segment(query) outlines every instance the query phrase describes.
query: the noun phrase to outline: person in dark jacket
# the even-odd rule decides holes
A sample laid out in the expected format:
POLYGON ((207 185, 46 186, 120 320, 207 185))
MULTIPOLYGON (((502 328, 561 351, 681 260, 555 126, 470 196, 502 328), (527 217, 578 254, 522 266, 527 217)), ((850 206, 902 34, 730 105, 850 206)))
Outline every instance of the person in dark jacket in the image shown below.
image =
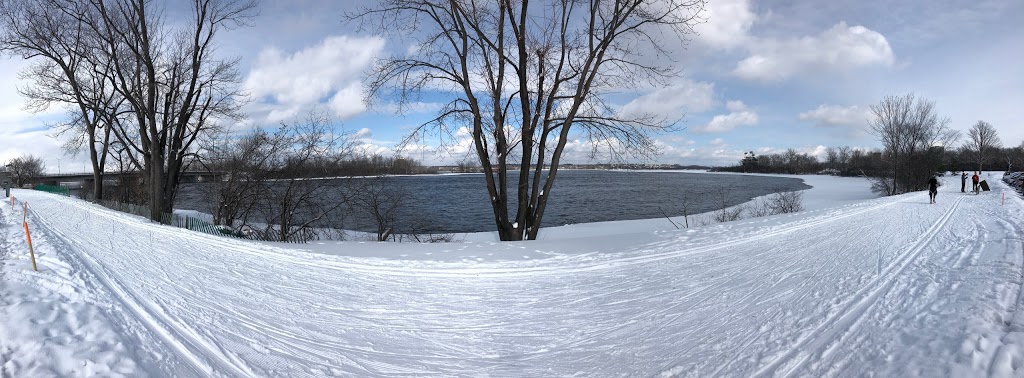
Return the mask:
POLYGON ((936 203, 937 190, 938 184, 937 178, 934 176, 928 181, 929 191, 930 204, 936 203))
POLYGON ((965 194, 965 190, 966 182, 968 176, 966 173, 966 171, 963 171, 961 177, 961 184, 962 182, 961 188, 961 192, 965 194))

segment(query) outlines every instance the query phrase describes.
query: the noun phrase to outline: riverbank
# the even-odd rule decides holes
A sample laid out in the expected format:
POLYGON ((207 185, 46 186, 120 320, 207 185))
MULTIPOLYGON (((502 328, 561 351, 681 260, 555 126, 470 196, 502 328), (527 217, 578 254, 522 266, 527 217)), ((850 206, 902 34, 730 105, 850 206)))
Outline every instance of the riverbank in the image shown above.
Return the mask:
MULTIPOLYGON (((682 173, 715 175, 783 177, 802 180, 812 188, 801 191, 804 211, 818 210, 850 204, 879 197, 870 191, 870 183, 867 179, 819 175, 791 175, 749 174, 722 172, 682 171, 682 173)), ((559 240, 612 235, 672 231, 688 223, 693 227, 700 227, 702 222, 709 224, 715 223, 711 220, 713 210, 690 215, 689 217, 677 216, 667 219, 663 217, 644 219, 584 223, 542 228, 538 240, 559 240)), ((453 240, 457 242, 493 242, 499 240, 497 232, 476 232, 474 233, 452 233, 453 240)), ((312 243, 309 249, 315 251, 330 251, 338 242, 324 241, 312 243)), ((354 239, 367 239, 373 236, 368 234, 349 231, 354 239)), ((771 194, 755 198, 738 206, 753 203, 771 194)), ((651 172, 662 174, 672 174, 676 172, 656 170, 651 172)), ((664 203, 666 209, 675 205, 671 203, 664 203)))
MULTIPOLYGON (((672 216, 682 215, 683 211, 676 202, 689 198, 688 213, 700 213, 747 202, 756 197, 778 192, 808 189, 801 179, 775 176, 710 175, 690 172, 573 170, 560 173, 546 208, 542 226, 548 228, 562 225, 624 220, 660 218, 665 214, 672 216)), ((317 209, 343 207, 321 219, 320 225, 375 233, 377 224, 367 203, 377 203, 380 211, 386 211, 395 218, 389 225, 398 233, 473 233, 495 231, 492 211, 483 176, 478 174, 459 175, 407 176, 381 178, 367 186, 357 180, 326 183, 316 191, 316 196, 304 198, 307 208, 295 210, 296 221, 302 221, 301 214, 316 214, 317 209)), ((208 184, 192 184, 181 187, 175 208, 211 213, 217 207, 216 188, 208 184)), ((273 193, 284 193, 283 188, 268 187, 253 198, 249 215, 235 215, 252 223, 268 223, 266 217, 273 214, 277 201, 273 193)), ((510 207, 514 211, 515 199, 510 197, 510 207)), ((514 184, 517 175, 509 178, 514 184)))

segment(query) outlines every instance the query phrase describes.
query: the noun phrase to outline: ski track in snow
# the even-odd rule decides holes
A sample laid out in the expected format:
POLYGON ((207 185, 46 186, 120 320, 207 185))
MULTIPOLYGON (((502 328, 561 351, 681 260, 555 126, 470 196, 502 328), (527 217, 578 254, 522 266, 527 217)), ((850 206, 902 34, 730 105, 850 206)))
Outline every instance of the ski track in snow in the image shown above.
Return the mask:
POLYGON ((891 290, 896 280, 901 274, 934 240, 939 231, 946 226, 964 198, 959 196, 938 220, 907 252, 902 254, 874 279, 870 281, 850 297, 847 303, 823 320, 820 325, 801 338, 782 356, 756 372, 754 376, 763 376, 773 372, 777 369, 782 369, 781 375, 788 376, 801 368, 813 358, 812 352, 830 353, 828 345, 857 327, 863 316, 878 303, 881 296, 891 290))
MULTIPOLYGON (((211 376, 215 373, 222 374, 226 370, 232 376, 253 376, 252 372, 239 369, 236 365, 217 358, 210 359, 205 356, 219 356, 219 352, 205 343, 203 339, 178 323, 164 316, 164 311, 146 298, 135 293, 119 281, 116 274, 95 261, 85 248, 77 248, 74 253, 63 256, 70 262, 78 267, 83 268, 97 278, 100 282, 132 315, 165 343, 190 366, 188 374, 211 376), (219 369, 213 369, 215 364, 219 369)), ((103 239, 71 237, 63 232, 61 228, 52 227, 46 220, 39 217, 32 211, 29 216, 34 218, 50 232, 58 236, 69 246, 83 245, 82 240, 92 242, 92 247, 104 247, 98 243, 103 239)), ((112 229, 109 246, 111 251, 116 251, 113 241, 116 230, 112 229)), ((137 249, 124 249, 123 251, 143 254, 147 250, 137 249)), ((84 223, 95 220, 82 218, 77 221, 84 223)))
POLYGON ((174 360, 150 352, 161 349, 159 345, 136 333, 138 324, 129 318, 112 316, 110 302, 103 288, 92 285, 94 278, 60 258, 62 245, 29 217, 28 222, 32 232, 35 255, 39 270, 33 272, 23 227, 20 203, 12 206, 5 202, 0 207, 2 230, 0 250, 0 349, 0 377, 100 376, 111 377, 144 377, 155 371, 174 373, 174 360))
POLYGON ((539 260, 466 263, 391 260, 321 255, 195 233, 148 223, 91 204, 40 193, 18 191, 33 205, 32 219, 54 237, 55 250, 67 263, 86 271, 114 299, 120 324, 141 323, 155 341, 149 347, 176 356, 172 374, 180 376, 523 376, 920 376, 1020 376, 1024 362, 1024 311, 1019 311, 1024 253, 1020 236, 1024 226, 1024 202, 1014 198, 1004 207, 993 204, 992 197, 941 191, 938 205, 928 205, 926 193, 914 193, 801 215, 777 226, 750 220, 675 232, 662 232, 615 253, 586 253, 539 260))
MULTIPOLYGON (((8 259, 7 253, 13 248, 9 242, 7 235, 12 222, 10 221, 5 213, 0 212, 0 225, 3 229, 2 235, 0 235, 0 293, 7 293, 5 270, 2 263, 8 259)), ((7 347, 3 347, 0 351, 0 377, 7 377, 11 375, 7 370, 7 364, 14 352, 7 347)), ((0 298, 0 304, 5 304, 7 298, 0 298)))

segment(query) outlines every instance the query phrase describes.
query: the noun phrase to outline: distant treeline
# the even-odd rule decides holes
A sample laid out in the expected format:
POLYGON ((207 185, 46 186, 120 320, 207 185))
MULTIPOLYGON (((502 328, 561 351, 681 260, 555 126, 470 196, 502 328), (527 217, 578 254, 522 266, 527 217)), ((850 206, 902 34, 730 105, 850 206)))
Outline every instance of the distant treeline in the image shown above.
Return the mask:
MULTIPOLYGON (((881 149, 867 150, 845 147, 828 147, 821 159, 817 157, 790 149, 782 153, 762 155, 757 155, 753 152, 747 152, 738 165, 733 166, 713 168, 712 171, 733 172, 791 174, 827 174, 843 176, 856 176, 873 177, 892 174, 881 149)), ((972 171, 978 169, 977 153, 967 148, 946 149, 940 146, 935 146, 914 153, 904 158, 907 169, 899 171, 900 181, 908 184, 908 190, 922 190, 929 177, 937 173, 946 172, 972 171)), ((986 160, 983 169, 993 171, 1024 170, 1024 149, 1019 147, 999 148, 992 153, 991 158, 986 160)))
POLYGON ((827 148, 823 161, 814 156, 804 153, 799 153, 793 149, 789 149, 782 153, 762 155, 757 155, 753 152, 747 152, 742 160, 735 166, 721 167, 712 169, 712 171, 757 173, 796 174, 817 174, 821 173, 845 176, 860 176, 875 172, 883 166, 881 151, 877 150, 864 150, 845 146, 836 148, 827 148))
POLYGON ((364 176, 387 175, 431 174, 439 172, 437 168, 425 166, 415 159, 401 156, 384 156, 375 154, 367 156, 353 156, 337 161, 330 162, 333 166, 320 167, 314 171, 322 172, 328 176, 364 176))

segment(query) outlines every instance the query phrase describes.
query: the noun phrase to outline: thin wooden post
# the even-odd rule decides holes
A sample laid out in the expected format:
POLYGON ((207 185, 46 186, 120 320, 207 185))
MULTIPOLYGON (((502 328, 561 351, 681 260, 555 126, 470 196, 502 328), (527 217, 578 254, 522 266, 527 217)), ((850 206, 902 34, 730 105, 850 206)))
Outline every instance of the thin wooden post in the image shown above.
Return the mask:
POLYGON ((29 229, 27 222, 27 201, 23 205, 23 225, 26 235, 28 246, 30 251, 30 255, 33 268, 34 271, 38 271, 33 248, 30 234, 29 229))

